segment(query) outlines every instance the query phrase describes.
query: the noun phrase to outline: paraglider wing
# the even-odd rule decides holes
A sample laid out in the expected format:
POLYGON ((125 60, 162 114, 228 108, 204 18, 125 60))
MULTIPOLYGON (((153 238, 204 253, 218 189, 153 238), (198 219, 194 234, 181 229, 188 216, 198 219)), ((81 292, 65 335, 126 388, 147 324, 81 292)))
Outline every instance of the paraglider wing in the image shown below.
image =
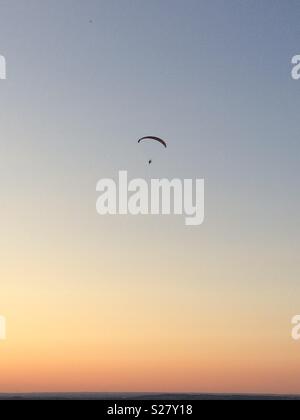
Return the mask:
POLYGON ((156 141, 163 145, 166 149, 167 147, 167 143, 163 140, 160 138, 153 136, 147 136, 142 138, 137 142, 140 143, 145 140, 151 140, 156 141))

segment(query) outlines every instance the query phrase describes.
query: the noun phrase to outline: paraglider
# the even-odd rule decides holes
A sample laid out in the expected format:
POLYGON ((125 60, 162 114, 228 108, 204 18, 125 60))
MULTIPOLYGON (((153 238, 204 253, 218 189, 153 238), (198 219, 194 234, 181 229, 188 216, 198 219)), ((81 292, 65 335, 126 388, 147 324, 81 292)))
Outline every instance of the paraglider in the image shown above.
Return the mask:
MULTIPOLYGON (((144 141, 155 141, 159 143, 165 147, 166 149, 167 147, 167 142, 162 139, 158 137, 154 136, 147 136, 138 140, 138 143, 140 143, 144 141)), ((152 164, 152 160, 150 160, 148 162, 150 166, 152 164)))

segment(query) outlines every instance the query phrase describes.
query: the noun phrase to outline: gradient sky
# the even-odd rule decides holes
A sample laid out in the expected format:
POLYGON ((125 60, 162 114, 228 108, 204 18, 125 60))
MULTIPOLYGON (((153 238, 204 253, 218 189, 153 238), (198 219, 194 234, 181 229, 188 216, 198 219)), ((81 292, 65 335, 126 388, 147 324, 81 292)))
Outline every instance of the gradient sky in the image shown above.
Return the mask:
POLYGON ((0 0, 0 53, 6 57, 8 80, 0 82, 0 189, 1 193, 0 244, 0 314, 7 317, 8 339, 0 344, 0 391, 167 391, 300 393, 300 344, 291 340, 291 318, 300 312, 299 136, 300 83, 291 79, 291 57, 300 53, 300 4, 298 0, 249 1, 229 0, 0 0), (115 177, 120 169, 128 169, 130 177, 204 177, 206 182, 206 218, 204 226, 187 228, 182 217, 101 217, 96 214, 96 183, 100 178, 115 177), (170 141, 167 153, 149 145, 136 145, 137 138, 148 134, 159 135, 170 141), (156 157, 150 169, 146 163, 153 153, 156 157))

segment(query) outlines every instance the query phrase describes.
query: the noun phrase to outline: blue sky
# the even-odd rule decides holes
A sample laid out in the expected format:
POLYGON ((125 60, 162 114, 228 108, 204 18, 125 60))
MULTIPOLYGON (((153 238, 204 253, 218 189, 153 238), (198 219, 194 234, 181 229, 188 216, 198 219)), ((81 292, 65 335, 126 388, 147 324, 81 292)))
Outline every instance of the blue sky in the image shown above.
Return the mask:
POLYGON ((11 138, 4 136, 3 147, 13 156, 25 179, 29 176, 31 183, 31 166, 39 173, 39 182, 51 183, 56 177, 61 189, 71 189, 86 180, 92 187, 99 177, 113 175, 120 169, 132 170, 132 176, 143 175, 143 165, 148 153, 136 146, 136 139, 143 135, 154 134, 167 138, 171 146, 168 153, 157 157, 156 176, 194 176, 207 178, 208 217, 220 218, 215 214, 225 201, 229 203, 229 212, 235 212, 242 218, 249 217, 247 227, 273 230, 274 221, 280 220, 278 229, 297 223, 299 200, 295 192, 299 186, 298 165, 299 150, 298 133, 298 111, 300 103, 300 84, 290 79, 291 57, 299 51, 299 7, 297 1, 248 2, 230 1, 126 1, 123 8, 118 1, 62 1, 40 2, 31 0, 24 3, 17 1, 2 1, 0 47, 8 62, 8 81, 1 85, 2 131, 11 133, 11 138), (67 177, 66 186, 62 184, 61 176, 67 177), (251 218, 245 206, 251 208, 251 218))

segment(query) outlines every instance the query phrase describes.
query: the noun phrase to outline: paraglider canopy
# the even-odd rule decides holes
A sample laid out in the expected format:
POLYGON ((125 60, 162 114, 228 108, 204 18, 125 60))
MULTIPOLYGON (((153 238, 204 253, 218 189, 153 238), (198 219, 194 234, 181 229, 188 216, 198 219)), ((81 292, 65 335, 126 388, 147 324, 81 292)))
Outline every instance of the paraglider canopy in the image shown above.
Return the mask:
POLYGON ((147 136, 145 137, 144 137, 138 140, 138 143, 142 143, 140 142, 148 140, 156 141, 163 145, 166 149, 167 147, 167 143, 162 139, 158 137, 152 136, 147 136))

